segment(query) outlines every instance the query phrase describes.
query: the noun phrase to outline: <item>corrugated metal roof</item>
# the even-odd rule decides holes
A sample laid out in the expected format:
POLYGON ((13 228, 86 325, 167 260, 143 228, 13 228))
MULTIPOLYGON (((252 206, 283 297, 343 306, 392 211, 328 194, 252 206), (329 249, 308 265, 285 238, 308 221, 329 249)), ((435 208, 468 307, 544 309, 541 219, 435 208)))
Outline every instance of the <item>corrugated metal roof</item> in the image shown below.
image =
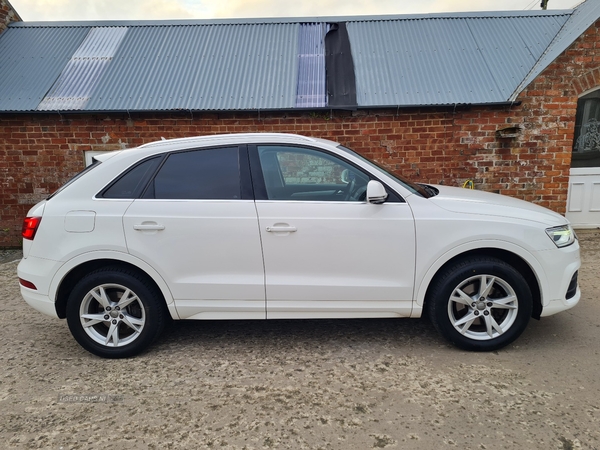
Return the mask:
POLYGON ((127 27, 95 27, 90 29, 86 37, 74 54, 49 92, 38 106, 36 110, 58 110, 63 111, 84 109, 95 86, 110 63, 127 30, 127 27))
POLYGON ((285 109, 294 107, 296 94, 298 31, 299 24, 238 24, 232 25, 170 26, 130 27, 127 34, 108 69, 95 90, 85 110, 212 110, 285 109))
POLYGON ((0 37, 0 110, 7 111, 30 111, 36 109, 88 32, 88 28, 38 28, 26 29, 9 27, 0 37))
POLYGON ((346 22, 355 70, 358 107, 501 103, 511 101, 518 92, 600 16, 600 1, 588 1, 575 10, 561 11, 456 13, 398 16, 218 20, 143 22, 14 23, 0 37, 0 111, 70 110, 87 111, 217 110, 274 110, 327 107, 324 37, 331 23, 346 22))
POLYGON ((511 96, 511 100, 515 100, 522 90, 528 85, 550 64, 563 52, 586 30, 600 18, 600 1, 594 0, 588 0, 577 7, 559 32, 555 36, 553 40, 533 67, 528 74, 517 87, 511 96))
POLYGON ((378 105, 419 105, 477 103, 497 103, 506 101, 528 72, 568 18, 568 13, 554 16, 524 17, 433 18, 418 20, 371 21, 359 21, 347 23, 353 52, 357 84, 357 98, 359 106, 378 105))

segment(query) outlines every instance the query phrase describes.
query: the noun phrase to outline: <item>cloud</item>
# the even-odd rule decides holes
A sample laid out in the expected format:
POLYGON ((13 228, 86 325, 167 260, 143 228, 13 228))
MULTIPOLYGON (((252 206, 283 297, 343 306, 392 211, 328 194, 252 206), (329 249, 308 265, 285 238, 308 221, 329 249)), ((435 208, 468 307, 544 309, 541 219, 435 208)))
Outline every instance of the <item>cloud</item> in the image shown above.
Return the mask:
MULTIPOLYGON (((507 10, 539 9, 540 0, 505 0, 501 2, 494 0, 424 0, 416 1, 380 0, 307 0, 301 1, 279 0, 9 0, 23 19, 28 21, 39 20, 59 21, 64 20, 125 20, 207 18, 280 17, 304 17, 425 13, 455 11, 507 10)), ((549 8, 558 9, 570 9, 581 0, 549 0, 549 8)))
MULTIPOLYGON (((363 15, 396 14, 413 14, 439 12, 463 11, 518 10, 530 9, 539 10, 540 0, 506 0, 500 3, 496 0, 424 0, 411 2, 394 0, 326 0, 298 1, 294 2, 277 0, 224 0, 213 3, 210 9, 212 17, 278 17, 282 16, 303 17, 326 16, 363 15)), ((556 9, 570 9, 582 0, 549 0, 549 8, 556 9)))
POLYGON ((394 14, 400 14, 408 12, 425 12, 427 4, 432 2, 432 0, 417 2, 400 2, 396 0, 343 0, 329 0, 288 2, 269 0, 228 0, 215 4, 212 9, 213 17, 277 17, 284 16, 303 17, 326 16, 363 15, 394 14))
MULTIPOLYGON (((428 2, 432 12, 467 11, 484 11, 507 10, 513 10, 517 11, 524 10, 540 10, 540 6, 541 0, 506 0, 499 2, 496 0, 481 0, 477 1, 471 0, 437 0, 428 2)), ((571 9, 583 0, 548 0, 548 9, 571 9)))
POLYGON ((93 0, 10 0, 13 6, 24 20, 31 21, 41 20, 46 21, 77 20, 118 20, 194 18, 193 12, 183 6, 180 2, 174 1, 152 0, 93 0))

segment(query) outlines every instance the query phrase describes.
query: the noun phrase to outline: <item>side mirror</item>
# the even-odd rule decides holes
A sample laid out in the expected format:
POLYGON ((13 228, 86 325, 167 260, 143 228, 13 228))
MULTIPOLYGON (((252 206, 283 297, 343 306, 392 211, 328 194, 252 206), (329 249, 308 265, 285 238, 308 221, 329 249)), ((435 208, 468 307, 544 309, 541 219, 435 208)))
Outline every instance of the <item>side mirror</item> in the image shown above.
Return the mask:
POLYGON ((370 180, 367 186, 366 197, 367 203, 378 204, 384 203, 388 195, 386 191, 384 186, 378 181, 374 180, 370 180))

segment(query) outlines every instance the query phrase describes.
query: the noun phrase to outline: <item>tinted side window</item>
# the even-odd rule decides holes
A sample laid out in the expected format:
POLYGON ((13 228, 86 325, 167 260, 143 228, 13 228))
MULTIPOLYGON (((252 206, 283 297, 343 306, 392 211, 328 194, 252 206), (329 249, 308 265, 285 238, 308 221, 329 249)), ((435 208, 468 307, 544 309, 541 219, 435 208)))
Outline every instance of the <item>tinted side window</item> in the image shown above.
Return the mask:
POLYGON ((106 189, 102 195, 103 198, 117 198, 121 199, 130 198, 137 198, 160 163, 162 157, 155 157, 142 162, 128 171, 123 175, 119 179, 106 189))
POLYGON ((237 147, 200 150, 170 154, 153 181, 146 197, 161 199, 241 199, 240 169, 239 152, 237 147))

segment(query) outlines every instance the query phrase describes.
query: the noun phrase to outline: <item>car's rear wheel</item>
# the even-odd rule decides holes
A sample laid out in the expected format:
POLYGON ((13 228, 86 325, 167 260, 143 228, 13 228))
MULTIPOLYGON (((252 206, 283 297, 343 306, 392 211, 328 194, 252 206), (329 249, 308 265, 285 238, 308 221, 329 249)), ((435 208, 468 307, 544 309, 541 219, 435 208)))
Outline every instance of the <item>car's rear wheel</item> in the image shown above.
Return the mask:
POLYGON ((67 306, 67 320, 71 333, 81 346, 92 353, 105 358, 120 358, 134 356, 148 347, 160 333, 164 325, 166 313, 160 294, 146 280, 134 273, 120 268, 105 268, 92 272, 78 282, 68 299, 67 306))
POLYGON ((473 257, 458 261, 442 271, 432 284, 428 297, 428 311, 433 324, 444 337, 459 347, 467 350, 488 351, 499 349, 514 341, 526 329, 532 310, 532 294, 527 282, 516 269, 499 259, 488 257, 473 257))

